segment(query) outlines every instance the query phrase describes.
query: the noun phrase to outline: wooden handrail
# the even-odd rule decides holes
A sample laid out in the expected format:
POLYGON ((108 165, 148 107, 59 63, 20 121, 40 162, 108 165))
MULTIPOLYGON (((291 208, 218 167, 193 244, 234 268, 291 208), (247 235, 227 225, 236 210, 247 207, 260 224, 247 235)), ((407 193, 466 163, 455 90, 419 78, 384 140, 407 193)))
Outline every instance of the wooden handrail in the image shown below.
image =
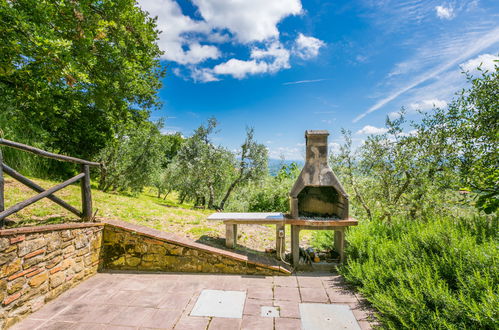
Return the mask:
POLYGON ((20 143, 0 138, 0 145, 14 148, 48 158, 80 164, 80 173, 74 177, 46 190, 8 166, 3 161, 3 156, 0 148, 0 229, 4 226, 6 217, 19 211, 43 198, 48 198, 78 216, 83 220, 92 220, 92 202, 90 180, 90 166, 99 166, 102 164, 73 157, 51 153, 37 148, 20 143), (4 191, 4 172, 30 188, 38 192, 38 195, 29 198, 5 210, 4 191), (55 196, 54 193, 81 179, 82 212, 81 212, 61 199, 55 196))
POLYGON ((3 145, 17 149, 29 152, 45 157, 79 164, 91 166, 100 166, 101 164, 97 162, 92 162, 85 160, 69 156, 62 155, 49 152, 30 146, 20 143, 0 138, 0 145, 3 145))
POLYGON ((42 192, 17 204, 2 212, 0 212, 0 220, 10 215, 15 213, 28 206, 43 198, 47 197, 57 191, 62 189, 75 182, 79 180, 85 176, 85 173, 80 173, 74 177, 65 181, 64 182, 42 192))
MULTIPOLYGON (((3 168, 4 172, 23 184, 39 193, 40 193, 46 190, 34 182, 25 177, 13 169, 8 166, 7 164, 3 163, 3 168)), ((82 212, 81 212, 75 208, 54 195, 49 195, 46 197, 73 213, 79 217, 83 216, 82 212)))

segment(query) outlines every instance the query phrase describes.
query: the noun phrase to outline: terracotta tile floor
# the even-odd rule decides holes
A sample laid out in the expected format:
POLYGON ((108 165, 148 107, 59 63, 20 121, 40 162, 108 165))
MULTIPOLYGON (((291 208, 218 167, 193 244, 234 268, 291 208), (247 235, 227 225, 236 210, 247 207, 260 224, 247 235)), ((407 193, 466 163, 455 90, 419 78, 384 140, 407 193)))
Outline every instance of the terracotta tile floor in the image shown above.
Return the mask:
POLYGON ((361 329, 370 329, 372 325, 372 312, 366 307, 361 297, 347 290, 340 276, 327 273, 301 273, 286 277, 271 277, 238 275, 159 273, 110 272, 97 274, 59 297, 10 329, 135 329, 208 329, 212 330, 227 329, 283 329, 290 330, 300 328, 299 302, 332 304, 336 303, 349 305, 361 329), (203 289, 247 291, 242 319, 190 316, 190 313, 203 289), (280 318, 261 317, 259 312, 261 306, 276 306, 280 311, 280 318))

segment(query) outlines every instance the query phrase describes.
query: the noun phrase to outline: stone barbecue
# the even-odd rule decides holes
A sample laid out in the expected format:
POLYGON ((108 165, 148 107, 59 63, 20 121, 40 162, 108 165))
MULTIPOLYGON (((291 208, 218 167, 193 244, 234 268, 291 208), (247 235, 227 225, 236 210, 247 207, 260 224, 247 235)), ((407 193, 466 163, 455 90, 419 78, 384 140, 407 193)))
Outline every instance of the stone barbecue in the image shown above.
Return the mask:
MULTIPOLYGON (((358 221, 349 217, 349 201, 348 196, 334 173, 328 164, 328 138, 329 134, 327 130, 307 130, 305 134, 306 142, 306 162, 300 174, 290 192, 290 212, 286 214, 276 212, 268 213, 215 213, 209 216, 207 220, 223 221, 226 226, 226 246, 233 249, 237 243, 237 226, 241 224, 274 224, 276 228, 276 256, 282 260, 285 252, 285 225, 291 225, 291 244, 292 264, 296 270, 300 265, 300 241, 299 234, 301 230, 331 230, 335 231, 334 242, 334 249, 337 253, 339 262, 344 262, 344 232, 347 227, 357 225, 358 221)), ((328 269, 332 266, 328 263, 321 265, 314 263, 314 269, 321 267, 328 269)))
POLYGON ((306 161, 304 166, 290 193, 290 217, 295 219, 314 220, 331 220, 348 219, 349 215, 348 212, 349 208, 348 197, 344 189, 328 164, 328 143, 327 139, 329 134, 327 130, 308 130, 305 132, 306 144, 306 161))

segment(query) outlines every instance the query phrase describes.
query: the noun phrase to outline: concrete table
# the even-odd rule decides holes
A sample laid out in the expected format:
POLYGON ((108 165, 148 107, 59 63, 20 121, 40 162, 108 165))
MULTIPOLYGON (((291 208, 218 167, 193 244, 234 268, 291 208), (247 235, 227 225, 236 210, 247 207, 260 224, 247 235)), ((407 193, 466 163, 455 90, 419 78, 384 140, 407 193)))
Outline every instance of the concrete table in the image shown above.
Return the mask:
POLYGON ((268 224, 276 224, 276 252, 279 257, 285 250, 285 232, 284 228, 285 218, 284 214, 277 212, 264 213, 252 212, 250 213, 215 213, 210 215, 206 220, 215 221, 223 221, 226 226, 226 246, 229 248, 234 248, 237 243, 237 224, 257 224, 261 225, 268 224))

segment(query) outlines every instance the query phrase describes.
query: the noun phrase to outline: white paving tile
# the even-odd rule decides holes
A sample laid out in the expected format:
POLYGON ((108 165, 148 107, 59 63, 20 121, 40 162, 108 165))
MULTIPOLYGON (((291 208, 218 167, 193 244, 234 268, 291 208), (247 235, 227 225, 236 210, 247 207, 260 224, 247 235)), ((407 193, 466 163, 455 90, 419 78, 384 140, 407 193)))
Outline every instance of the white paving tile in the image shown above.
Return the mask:
POLYGON ((193 316, 221 317, 228 318, 242 318, 244 304, 246 297, 246 291, 234 291, 212 290, 203 290, 200 295, 190 315, 193 316))
POLYGON ((328 304, 306 303, 302 303, 299 305, 301 318, 302 330, 359 330, 361 329, 352 312, 348 305, 340 304, 328 304))

